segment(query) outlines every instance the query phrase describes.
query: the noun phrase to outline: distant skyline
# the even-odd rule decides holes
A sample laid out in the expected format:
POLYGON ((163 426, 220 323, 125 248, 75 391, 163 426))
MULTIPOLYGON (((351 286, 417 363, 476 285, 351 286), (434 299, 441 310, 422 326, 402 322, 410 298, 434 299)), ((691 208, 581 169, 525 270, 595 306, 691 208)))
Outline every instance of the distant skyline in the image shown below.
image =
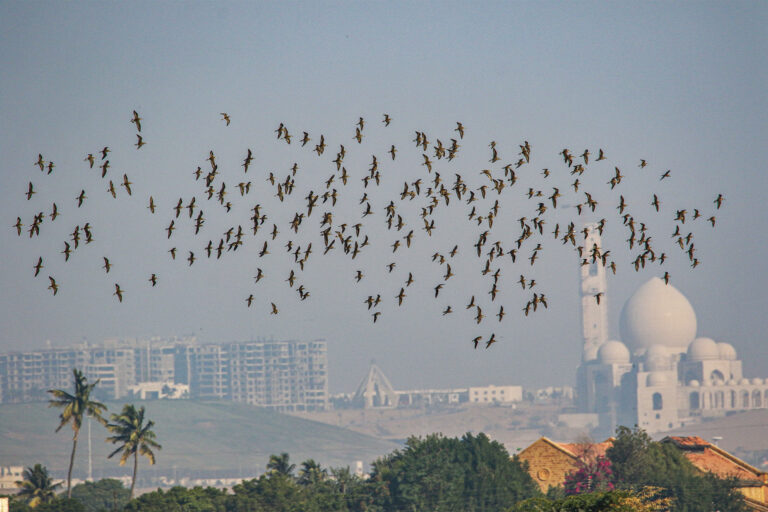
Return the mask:
MULTIPOLYGON (((765 270, 768 211, 764 150, 768 134, 767 4, 753 2, 645 3, 489 3, 475 9, 461 2, 321 3, 52 3, 8 1, 0 3, 0 223, 0 351, 25 350, 119 337, 196 335, 201 343, 266 339, 327 339, 331 393, 355 389, 373 358, 398 389, 505 383, 528 386, 573 385, 582 350, 578 255, 551 235, 555 223, 607 221, 605 244, 619 268, 607 276, 609 338, 619 338, 618 320, 622 304, 640 284, 669 270, 672 284, 690 300, 699 321, 697 334, 735 345, 747 376, 767 376, 768 274, 765 270), (448 187, 459 173, 472 190, 490 182, 480 171, 502 177, 502 165, 516 162, 523 141, 531 143, 531 162, 517 169, 518 182, 499 195, 501 208, 492 228, 466 219, 472 205, 454 203, 437 211, 435 233, 428 237, 419 214, 427 200, 399 200, 404 182, 431 181, 437 170, 448 187), (319 204, 295 234, 289 224, 310 190, 319 195, 335 187, 340 192, 333 227, 347 221, 346 237, 364 210, 358 199, 368 191, 374 214, 363 220, 372 245, 353 261, 337 247, 325 257, 320 225, 329 203, 319 204), (498 239, 510 251, 520 233, 519 217, 534 218, 539 201, 548 205, 541 251, 534 267, 526 261, 538 240, 525 242, 514 265, 508 255, 498 261, 500 297, 490 301, 490 275, 480 275, 484 262, 473 254, 479 232, 490 230, 487 249, 498 239), (616 204, 622 194, 638 222, 645 222, 657 249, 669 252, 669 260, 635 272, 616 204), (199 165, 207 172, 209 150, 214 150, 232 212, 210 200, 192 174, 199 165), (467 128, 456 161, 435 160, 432 174, 421 164, 439 139, 448 147, 459 120, 467 128), (683 234, 693 232, 699 266, 694 269, 671 237, 676 209, 689 211, 683 234), (204 246, 240 224, 246 233, 243 248, 208 260, 204 246), (521 310, 531 295, 516 282, 520 274, 535 278, 550 307, 525 317, 521 310), (560 152, 569 147, 576 160, 587 147, 592 156, 577 194, 560 152), (285 280, 297 263, 284 247, 289 239, 313 252, 292 289, 285 280), (325 186, 340 144, 345 145, 350 184, 325 186), (282 182, 297 162, 296 193, 281 203, 267 179, 271 171, 282 182), (95 240, 76 249, 66 263, 62 254, 74 228, 89 223, 95 240), (199 236, 185 210, 177 220, 172 209, 182 197, 186 206, 193 196, 206 217, 199 236), (20 216, 26 230, 37 213, 46 213, 39 237, 17 236, 14 224, 20 216), (385 227, 385 208, 392 198, 407 224, 400 232, 385 227), (446 266, 431 262, 434 251, 446 255, 458 243, 450 280, 445 280, 446 266), (381 187, 363 188, 374 154, 381 172, 381 187), (474 293, 487 316, 479 326, 465 307, 474 293), (249 231, 255 202, 268 218, 256 237, 249 231), (575 213, 586 189, 599 203, 596 212, 575 213), (365 298, 382 294, 381 316, 374 325, 365 298), (99 149, 111 147, 109 175, 101 179, 99 149), (416 278, 400 308, 396 296, 410 271, 416 278), (137 150, 133 109, 140 113, 145 146, 137 150), (473 337, 497 337, 490 349, 472 350, 473 337), (429 151, 414 148, 415 131, 429 135, 429 151), (50 175, 34 166, 39 154, 56 165, 50 175), (607 183, 618 166, 626 178, 614 191, 607 183), (292 145, 275 138, 280 122, 290 129, 292 145), (556 210, 547 198, 555 186, 564 195, 556 210), (328 144, 322 157, 311 151, 322 133, 328 144), (359 116, 366 120, 361 144, 353 138, 359 116), (414 246, 392 249, 412 229, 414 246), (247 175, 241 167, 248 148, 255 156, 247 175), (490 162, 490 141, 495 141, 502 161, 490 162), (251 180, 252 192, 242 197, 236 184, 251 180), (543 191, 541 200, 526 198, 528 187, 543 191), (133 184, 130 197, 121 185, 125 173, 133 184), (302 302, 295 289, 302 284, 311 295, 302 302), (658 215, 650 204, 655 192, 662 203, 658 215), (56 279, 60 290, 52 296, 48 275, 56 279), (726 199, 719 211, 712 202, 721 192, 726 199), (44 267, 36 278, 33 266, 42 255, 44 267), (150 194, 159 207, 154 215, 147 208, 150 194), (258 257, 264 240, 269 240, 269 255, 258 257), (502 323, 496 317, 499 302, 506 306, 502 323), (274 222, 281 233, 273 244, 270 235, 274 222), (116 282, 124 292, 121 304, 114 295, 116 282), (177 229, 169 239, 166 229, 173 218, 177 229), (62 215, 49 220, 53 201, 62 215), (394 143, 398 151, 394 163, 387 152, 394 143), (83 158, 94 152, 94 170, 83 158), (86 196, 81 209, 76 200, 82 189, 86 196), (313 140, 301 148, 304 130, 313 140), (594 162, 601 148, 608 161, 594 162), (29 181, 37 192, 27 201, 29 181), (267 275, 254 284, 259 267, 267 275), (107 191, 112 178, 117 200, 107 191), (716 214, 715 228, 704 219, 716 214), (434 286, 445 283, 436 300, 434 286), (113 265, 106 274, 103 257, 113 265)), ((476 209, 485 217, 496 196, 491 193, 476 209)))

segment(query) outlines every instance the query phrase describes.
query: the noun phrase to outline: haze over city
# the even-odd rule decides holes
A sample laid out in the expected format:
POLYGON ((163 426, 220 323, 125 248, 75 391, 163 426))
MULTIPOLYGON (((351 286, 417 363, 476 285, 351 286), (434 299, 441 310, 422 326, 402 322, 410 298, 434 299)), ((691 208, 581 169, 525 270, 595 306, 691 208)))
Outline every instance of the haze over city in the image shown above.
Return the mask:
MULTIPOLYGON (((671 283, 691 301, 698 320, 697 334, 733 344, 744 362, 744 375, 765 376, 768 293, 763 233, 768 232, 764 148, 768 136, 767 5, 753 2, 681 4, 493 3, 474 8, 462 3, 138 3, 128 5, 81 2, 65 4, 6 2, 0 4, 0 220, 0 351, 16 351, 125 337, 193 335, 202 343, 257 339, 327 340, 330 392, 353 391, 373 358, 398 389, 493 384, 572 385, 582 349, 578 254, 551 234, 556 225, 605 221, 604 247, 611 250, 618 272, 608 274, 607 299, 611 338, 618 338, 620 306, 641 283, 669 272, 671 283), (457 200, 436 210, 434 234, 428 236, 419 212, 429 201, 401 199, 403 182, 432 181, 437 170, 448 188, 459 172, 471 190, 490 183, 481 170, 503 178, 503 165, 516 163, 527 140, 531 159, 516 170, 518 182, 499 195, 500 210, 491 229, 467 218, 472 206, 457 200), (290 224, 311 189, 319 196, 334 186, 341 194, 334 224, 364 222, 372 245, 354 261, 338 247, 324 256, 320 224, 329 205, 320 201, 297 235, 290 224), (486 252, 497 238, 510 251, 521 232, 520 216, 534 217, 540 201, 549 207, 535 266, 528 261, 536 242, 524 244, 516 262, 500 257, 499 299, 490 300, 491 276, 481 276, 485 259, 474 254, 478 233, 492 229, 486 252), (618 207, 620 194, 669 260, 635 271, 618 207), (198 166, 209 172, 209 151, 214 151, 233 211, 210 199, 193 173, 198 166), (242 249, 207 259, 204 244, 240 224, 246 232, 242 249), (314 251, 296 280, 311 294, 303 301, 286 280, 296 263, 284 246, 290 238, 314 251), (677 209, 689 212, 682 233, 694 232, 697 268, 671 237, 677 209), (549 305, 526 316, 522 310, 531 294, 516 282, 520 274, 535 278, 549 305), (571 170, 560 153, 566 147, 580 164, 585 148, 592 154, 578 193, 573 190, 571 170), (346 147, 350 184, 326 186, 340 144, 346 147), (297 162, 296 193, 282 203, 267 179, 270 172, 283 181, 297 162), (82 243, 65 263, 63 251, 73 229, 92 224, 94 243, 82 243), (206 220, 198 237, 185 210, 177 219, 173 207, 194 197, 206 220), (386 207, 392 199, 409 224, 400 231, 386 228, 386 207), (461 145, 454 162, 432 157, 438 138, 449 148, 452 137, 461 145), (26 232, 38 211, 48 215, 55 201, 61 218, 42 222, 39 237, 26 232), (268 218, 254 239, 249 209, 261 202, 268 218), (480 325, 465 307, 473 294, 488 307, 480 325), (376 155, 382 185, 362 185, 376 155), (376 323, 364 300, 379 293, 383 302, 376 323), (111 174, 101 178, 101 148, 110 147, 111 174), (447 257, 455 276, 445 280, 446 267, 431 261, 435 251, 447 257), (410 272, 415 281, 401 307, 396 297, 410 272), (497 343, 473 350, 472 339, 494 333, 497 343), (133 110, 141 116, 143 147, 137 149, 133 110), (587 190, 599 205, 576 214, 587 190), (56 165, 51 173, 37 168, 38 153, 56 165), (391 247, 414 229, 413 248, 391 247), (430 138, 427 151, 414 146, 416 131, 430 138), (548 198, 555 186, 564 196, 556 209, 548 198), (291 132, 292 144, 275 135, 281 123, 291 132), (611 189, 614 167, 620 168, 626 179, 611 189), (322 134, 328 147, 322 156, 312 150, 322 134), (237 182, 253 181, 250 195, 241 195, 237 182), (370 198, 373 214, 363 219, 365 192, 370 198), (246 174, 241 166, 250 148, 254 160, 246 174), (354 139, 360 118, 365 119, 361 143, 354 139), (528 188, 543 191, 543 198, 527 199, 528 188), (435 170, 427 172, 422 154, 430 155, 435 170), (44 257, 44 269, 34 278, 37 258, 44 257), (60 290, 53 296, 48 276, 54 276, 60 290), (25 225, 19 237, 13 226, 19 216, 25 225), (165 231, 173 218, 177 225, 171 238, 165 231), (655 193, 662 202, 658 213, 651 204, 655 193), (158 207, 155 215, 147 208, 150 195, 158 207), (116 282, 124 292, 122 302, 114 295, 116 282), (130 176, 132 194, 119 185, 130 176), (720 210, 713 202, 720 193, 725 198, 720 210), (270 254, 258 257, 266 239, 270 254), (272 224, 281 232, 272 244, 272 224), (503 321, 493 316, 505 304, 503 321), (595 162, 601 148, 608 161, 595 162), (304 130, 313 140, 301 146, 304 130), (37 192, 27 200, 29 181, 37 192), (106 189, 113 179, 117 198, 106 189), (259 267, 265 280, 254 284, 259 267), (83 160, 91 152, 98 165, 83 160), (496 148, 501 160, 489 163, 496 148), (114 268, 105 273, 104 256, 114 268), (435 285, 446 283, 435 299, 435 285), (458 244, 455 260, 447 255, 458 244)), ((485 215, 496 197, 491 189, 480 213, 485 215)))

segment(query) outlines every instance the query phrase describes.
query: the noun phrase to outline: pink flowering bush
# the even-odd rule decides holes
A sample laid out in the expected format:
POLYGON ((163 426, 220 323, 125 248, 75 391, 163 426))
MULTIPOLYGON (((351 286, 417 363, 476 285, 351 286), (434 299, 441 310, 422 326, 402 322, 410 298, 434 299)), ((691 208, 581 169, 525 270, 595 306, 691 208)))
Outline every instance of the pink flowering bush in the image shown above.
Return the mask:
POLYGON ((579 468, 575 471, 568 473, 565 478, 564 488, 567 495, 573 495, 586 493, 610 491, 614 489, 612 480, 613 474, 610 460, 604 457, 598 457, 593 460, 581 460, 578 462, 579 468))

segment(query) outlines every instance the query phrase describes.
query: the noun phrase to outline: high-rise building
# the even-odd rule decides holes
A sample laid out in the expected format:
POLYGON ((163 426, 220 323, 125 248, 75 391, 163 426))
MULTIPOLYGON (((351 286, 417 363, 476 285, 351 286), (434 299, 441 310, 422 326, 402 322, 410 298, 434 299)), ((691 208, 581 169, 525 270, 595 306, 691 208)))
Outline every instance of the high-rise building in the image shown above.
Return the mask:
POLYGON ((143 341, 108 340, 99 347, 81 346, 76 348, 0 354, 0 403, 47 400, 46 390, 55 388, 66 389, 71 386, 72 368, 81 368, 90 381, 100 380, 96 393, 100 399, 119 399, 129 394, 132 387, 147 382, 159 382, 188 385, 192 398, 233 400, 283 411, 320 410, 328 408, 327 347, 323 340, 307 342, 293 341, 284 342, 258 341, 198 345, 193 338, 143 341))

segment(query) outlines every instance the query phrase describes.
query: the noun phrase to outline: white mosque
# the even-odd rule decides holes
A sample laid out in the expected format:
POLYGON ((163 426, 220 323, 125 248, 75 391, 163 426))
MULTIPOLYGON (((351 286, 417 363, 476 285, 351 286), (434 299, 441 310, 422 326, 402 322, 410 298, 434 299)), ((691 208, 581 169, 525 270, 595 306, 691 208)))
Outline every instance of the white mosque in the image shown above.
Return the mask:
MULTIPOLYGON (((582 361, 577 374, 578 405, 583 412, 599 414, 601 427, 612 430, 618 425, 632 426, 636 424, 650 433, 668 430, 712 416, 723 416, 728 412, 768 407, 768 379, 743 378, 742 365, 732 344, 698 336, 696 314, 686 297, 674 287, 658 278, 652 278, 637 289, 623 306, 620 318, 620 340, 607 340, 607 300, 595 301, 594 294, 606 291, 605 269, 598 260, 596 264, 582 266, 582 306, 584 341, 582 361)), ((593 229, 588 244, 600 244, 599 235, 593 229)))

